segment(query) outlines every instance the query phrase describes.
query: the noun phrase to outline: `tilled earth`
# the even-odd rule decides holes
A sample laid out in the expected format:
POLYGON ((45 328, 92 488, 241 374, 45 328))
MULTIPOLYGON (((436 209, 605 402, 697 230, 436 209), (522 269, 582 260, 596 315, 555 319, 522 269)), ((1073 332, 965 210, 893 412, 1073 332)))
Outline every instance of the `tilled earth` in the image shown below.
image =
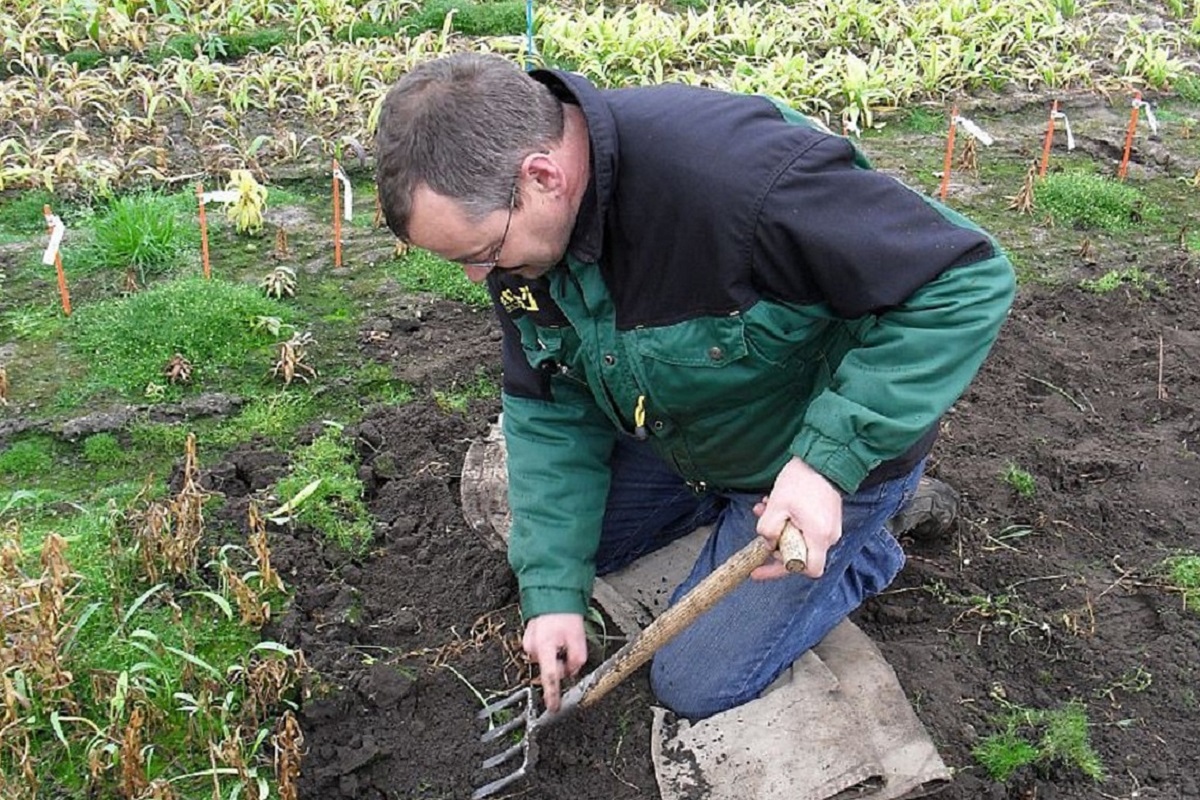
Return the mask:
MULTIPOLYGON (((1099 296, 1072 290, 1024 290, 986 368, 945 420, 930 471, 963 492, 962 518, 953 535, 934 541, 906 541, 911 561, 893 589, 860 611, 855 619, 881 646, 948 764, 959 770, 946 798, 1199 798, 1196 665, 1200 663, 1200 624, 1155 572, 1163 557, 1196 546, 1200 371, 1200 284, 1195 267, 1182 258, 1153 266, 1172 288, 1150 298, 1132 290, 1099 296), (1024 768, 1005 785, 989 780, 970 754, 1009 704, 1052 711, 1073 700, 1086 704, 1092 744, 1107 770, 1101 785, 1062 763, 1024 768), (1037 477, 1034 497, 1021 497, 1000 477, 1010 463, 1037 477)), ((385 344, 364 345, 364 356, 390 362, 399 374, 420 378, 427 393, 403 407, 378 409, 351 431, 357 439, 378 536, 370 555, 355 560, 322 546, 306 531, 278 531, 274 547, 296 599, 271 635, 303 649, 318 675, 301 710, 309 750, 302 773, 305 798, 462 798, 483 778, 477 766, 492 750, 477 743, 479 700, 513 689, 530 677, 519 657, 515 583, 504 562, 463 522, 459 498, 462 457, 472 438, 483 436, 498 410, 496 401, 476 401, 464 412, 439 408, 431 388, 495 369, 497 338, 492 315, 439 300, 414 315, 373 321, 394 331, 385 344)), ((519 790, 522 798, 650 798, 657 793, 649 757, 650 695, 642 674, 602 704, 547 736, 538 770, 519 790)), ((251 488, 269 483, 285 457, 249 447, 218 468, 233 513, 251 488)))

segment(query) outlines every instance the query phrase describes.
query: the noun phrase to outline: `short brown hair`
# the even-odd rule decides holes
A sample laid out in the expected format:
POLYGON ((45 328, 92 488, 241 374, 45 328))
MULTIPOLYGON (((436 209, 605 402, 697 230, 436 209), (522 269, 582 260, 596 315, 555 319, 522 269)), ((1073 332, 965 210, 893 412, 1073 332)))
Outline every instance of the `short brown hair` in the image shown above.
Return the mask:
POLYGON ((422 183, 435 192, 460 202, 469 219, 479 219, 510 204, 513 182, 526 155, 562 139, 563 113, 561 104, 546 87, 501 56, 461 53, 421 63, 397 82, 388 93, 381 109, 376 137, 376 181, 383 212, 390 229, 401 239, 407 239, 413 190, 422 183))

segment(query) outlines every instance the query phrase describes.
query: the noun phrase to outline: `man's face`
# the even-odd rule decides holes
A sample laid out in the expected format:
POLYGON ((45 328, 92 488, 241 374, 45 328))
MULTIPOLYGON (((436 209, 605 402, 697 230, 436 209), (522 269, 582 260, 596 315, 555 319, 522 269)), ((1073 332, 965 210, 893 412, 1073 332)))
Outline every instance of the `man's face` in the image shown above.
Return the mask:
POLYGON ((410 243, 461 265, 471 282, 481 283, 493 269, 509 270, 529 279, 540 277, 560 262, 565 252, 573 223, 572 213, 562 199, 537 190, 536 186, 523 194, 521 206, 517 208, 515 198, 509 208, 495 211, 478 222, 472 222, 456 201, 435 192, 423 184, 414 189, 408 233, 410 243))

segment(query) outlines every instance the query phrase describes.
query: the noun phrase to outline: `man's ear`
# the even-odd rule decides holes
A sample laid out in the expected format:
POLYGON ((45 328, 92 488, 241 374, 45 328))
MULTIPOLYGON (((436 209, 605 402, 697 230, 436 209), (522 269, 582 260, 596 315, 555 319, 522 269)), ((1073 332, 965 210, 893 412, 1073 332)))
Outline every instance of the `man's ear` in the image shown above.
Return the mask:
POLYGON ((557 195, 566 191, 566 173, 555 157, 549 153, 537 152, 527 156, 522 164, 522 172, 528 179, 527 184, 532 191, 546 194, 557 195))

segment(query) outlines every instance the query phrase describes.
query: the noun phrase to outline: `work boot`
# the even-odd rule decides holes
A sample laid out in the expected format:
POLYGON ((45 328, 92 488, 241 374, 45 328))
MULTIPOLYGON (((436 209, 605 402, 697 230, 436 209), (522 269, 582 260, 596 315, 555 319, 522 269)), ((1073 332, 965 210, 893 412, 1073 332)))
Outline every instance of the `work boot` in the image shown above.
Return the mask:
POLYGON ((944 537, 952 530, 956 519, 960 500, 960 493, 945 482, 924 475, 920 480, 913 498, 908 505, 891 519, 889 526, 895 537, 906 536, 915 540, 930 541, 944 537))

